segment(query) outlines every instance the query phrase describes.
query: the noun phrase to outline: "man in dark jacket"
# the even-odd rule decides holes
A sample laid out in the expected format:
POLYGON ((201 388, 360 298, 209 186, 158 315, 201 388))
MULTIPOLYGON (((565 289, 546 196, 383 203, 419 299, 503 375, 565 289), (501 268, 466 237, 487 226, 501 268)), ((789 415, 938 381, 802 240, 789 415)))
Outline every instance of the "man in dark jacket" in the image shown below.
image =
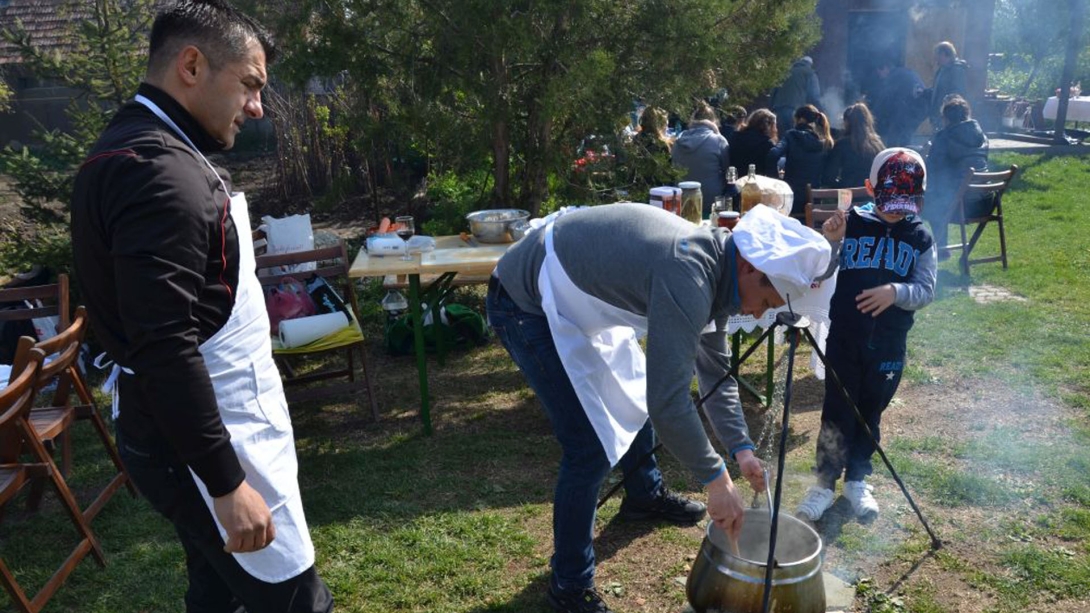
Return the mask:
POLYGON ((272 361, 268 320, 256 275, 245 198, 232 191, 228 174, 209 163, 204 154, 231 148, 245 120, 262 118, 261 91, 267 81, 266 64, 276 54, 270 38, 256 22, 220 0, 182 0, 161 10, 151 27, 148 70, 135 99, 117 113, 90 152, 74 182, 71 230, 79 283, 96 334, 119 373, 115 403, 119 452, 136 486, 154 508, 172 522, 185 552, 189 584, 184 603, 187 613, 329 612, 333 605, 331 594, 314 570, 314 552, 303 515, 292 431, 279 375, 272 361))
POLYGON ((968 67, 968 63, 958 57, 956 49, 953 44, 947 41, 943 41, 934 47, 934 61, 937 67, 932 88, 924 93, 929 96, 928 114, 932 129, 935 133, 943 127, 942 116, 942 105, 947 96, 955 94, 965 97, 966 91, 966 74, 968 67))
POLYGON ((806 104, 810 104, 820 109, 819 99, 821 95, 819 79, 813 68, 813 60, 808 56, 804 56, 793 63, 789 75, 782 85, 773 92, 771 99, 771 107, 777 118, 777 128, 781 136, 794 127, 793 115, 797 108, 806 104))
MULTIPOLYGON (((940 260, 948 258, 950 253, 945 249, 947 243, 947 225, 954 220, 954 200, 961 183, 970 169, 987 170, 989 142, 978 122, 971 118, 970 104, 960 96, 953 95, 943 104, 942 114, 945 127, 934 135, 927 161, 931 181, 922 215, 931 225, 940 260)), ((985 212, 991 206, 989 202, 967 203, 967 215, 971 216, 985 212)))
POLYGON ((926 115, 924 87, 922 81, 916 72, 885 58, 877 67, 878 80, 874 90, 867 95, 867 103, 873 113, 877 130, 883 141, 889 147, 901 147, 910 145, 914 133, 926 115))

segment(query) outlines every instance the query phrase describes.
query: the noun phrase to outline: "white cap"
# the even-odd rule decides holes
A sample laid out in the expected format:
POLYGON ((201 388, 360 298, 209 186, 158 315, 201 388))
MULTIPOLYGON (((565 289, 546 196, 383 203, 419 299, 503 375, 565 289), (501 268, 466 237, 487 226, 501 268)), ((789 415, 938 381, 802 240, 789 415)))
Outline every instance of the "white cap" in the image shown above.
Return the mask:
POLYGON ((733 231, 733 240, 741 255, 758 270, 766 275, 782 298, 794 302, 810 291, 815 279, 827 271, 831 256, 831 248, 828 242, 822 235, 793 218, 786 216, 763 204, 758 204, 743 215, 733 231))

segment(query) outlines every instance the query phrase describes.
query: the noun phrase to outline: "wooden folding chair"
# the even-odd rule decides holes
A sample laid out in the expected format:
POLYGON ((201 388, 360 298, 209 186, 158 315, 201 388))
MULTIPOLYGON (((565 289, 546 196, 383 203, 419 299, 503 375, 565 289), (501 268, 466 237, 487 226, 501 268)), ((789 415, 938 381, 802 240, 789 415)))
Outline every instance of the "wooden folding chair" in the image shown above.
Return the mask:
MULTIPOLYGON (((806 192, 805 211, 805 222, 808 227, 816 229, 820 232, 821 225, 837 211, 841 196, 841 189, 831 188, 814 189, 808 183, 806 192)), ((841 188, 851 193, 851 204, 856 204, 869 201, 871 197, 864 186, 849 188, 841 188)))
MULTIPOLYGON (((52 338, 36 343, 29 337, 20 338, 14 365, 16 369, 34 348, 41 351, 51 359, 37 374, 37 383, 39 390, 55 382, 57 387, 48 407, 33 408, 28 419, 38 438, 61 448, 61 474, 70 475, 72 460, 70 428, 78 420, 90 421, 115 469, 116 473, 83 513, 90 522, 119 488, 124 485, 135 498, 137 492, 129 478, 103 419, 77 363, 88 326, 86 309, 80 306, 71 325, 52 338), (72 404, 73 393, 79 404, 72 404)), ((32 487, 29 503, 31 510, 36 510, 40 501, 43 483, 39 483, 32 487)))
POLYGON ((970 169, 967 173, 955 197, 953 209, 949 223, 958 224, 961 238, 961 243, 946 245, 947 250, 961 250, 959 263, 962 275, 968 279, 971 265, 989 262, 1001 261, 1003 269, 1008 269, 1008 264, 1002 203, 1002 197, 1019 169, 1016 165, 1011 165, 1007 170, 992 172, 980 172, 970 169), (972 259, 972 253, 986 226, 994 221, 998 228, 1000 254, 972 259), (967 234, 967 226, 976 224, 970 239, 967 234))
MULTIPOLYGON (((67 274, 59 274, 56 283, 44 285, 7 288, 0 288, 0 304, 5 305, 0 311, 0 321, 10 322, 15 321, 30 321, 37 318, 50 317, 58 317, 58 324, 55 330, 47 330, 52 334, 67 327, 70 322, 69 289, 69 280, 67 274)), ((0 356, 3 363, 11 363, 14 358, 13 354, 0 356)))
POLYGON ((39 373, 42 367, 44 352, 38 349, 30 349, 22 358, 22 364, 15 366, 10 384, 0 391, 0 456, 0 510, 27 484, 49 479, 58 493, 62 507, 82 538, 54 574, 33 597, 28 598, 0 552, 0 578, 16 609, 22 613, 39 613, 82 559, 90 552, 100 566, 105 566, 104 554, 89 525, 89 520, 81 513, 72 494, 49 454, 29 423, 28 418, 38 389, 39 373), (17 449, 23 449, 29 457, 29 461, 23 461, 17 449))
MULTIPOLYGON (((339 292, 351 312, 351 329, 300 347, 288 349, 274 347, 274 356, 280 369, 289 399, 322 397, 345 392, 353 393, 366 392, 373 417, 378 420, 378 408, 367 364, 365 339, 359 324, 359 312, 357 300, 348 271, 351 264, 344 240, 339 238, 337 245, 289 253, 256 255, 260 283, 266 287, 277 286, 286 276, 305 282, 316 275, 323 278, 339 292), (331 367, 302 374, 297 373, 293 362, 313 355, 344 350, 346 367, 331 367), (318 267, 314 270, 285 274, 280 267, 298 265, 312 262, 318 267), (297 387, 317 381, 344 377, 348 381, 340 385, 297 387), (363 379, 357 383, 354 358, 358 350, 363 379)), ((263 235, 255 231, 254 238, 260 240, 263 235)))

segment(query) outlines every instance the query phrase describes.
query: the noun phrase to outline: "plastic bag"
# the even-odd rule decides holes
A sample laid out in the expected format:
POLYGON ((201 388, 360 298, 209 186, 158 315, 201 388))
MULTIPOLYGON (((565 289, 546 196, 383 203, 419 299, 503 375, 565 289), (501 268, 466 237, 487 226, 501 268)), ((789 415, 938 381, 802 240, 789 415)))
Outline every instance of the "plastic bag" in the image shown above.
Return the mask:
MULTIPOLYGON (((480 314, 468 307, 453 303, 443 306, 440 310, 440 322, 437 326, 430 315, 430 309, 425 310, 423 332, 426 351, 432 352, 436 350, 438 334, 442 334, 446 348, 466 348, 488 344, 489 331, 484 319, 480 314)), ((414 351, 414 336, 411 314, 407 313, 387 323, 386 331, 386 345, 388 353, 395 355, 412 355, 414 351)))
POLYGON ((273 335, 279 333, 279 323, 284 320, 307 316, 316 314, 316 306, 308 293, 304 284, 293 278, 285 277, 278 286, 270 289, 266 295, 266 306, 273 335))
MULTIPOLYGON (((266 253, 271 255, 311 250, 315 247, 313 230, 309 213, 281 218, 274 218, 270 216, 262 216, 262 222, 266 228, 267 244, 267 249, 266 253)), ((299 264, 280 266, 261 270, 262 275, 299 273, 314 270, 318 267, 316 262, 308 262, 299 264)))

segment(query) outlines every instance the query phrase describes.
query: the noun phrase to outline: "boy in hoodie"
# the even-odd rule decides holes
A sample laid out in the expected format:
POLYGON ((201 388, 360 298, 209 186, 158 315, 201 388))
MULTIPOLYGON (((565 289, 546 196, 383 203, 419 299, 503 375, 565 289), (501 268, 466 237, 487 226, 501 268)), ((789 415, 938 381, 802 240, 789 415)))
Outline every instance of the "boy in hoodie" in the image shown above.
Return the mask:
MULTIPOLYGON (((915 152, 905 148, 889 148, 876 155, 866 185, 875 201, 828 219, 822 233, 833 243, 834 253, 839 250, 839 274, 830 307, 831 325, 826 347, 827 363, 844 385, 876 439, 880 438, 880 419, 898 387, 904 367, 907 334, 913 323, 914 312, 933 300, 937 266, 932 236, 916 215, 926 185, 924 160, 915 152)), ((880 509, 864 479, 872 472, 871 458, 876 447, 831 377, 826 377, 825 394, 814 471, 817 483, 808 489, 795 515, 816 522, 834 503, 835 482, 843 475, 845 479, 843 494, 849 501, 857 518, 873 519, 880 509)))
MULTIPOLYGON (((952 220, 954 200, 960 185, 970 168, 982 171, 988 170, 988 140, 978 122, 971 118, 970 104, 960 96, 952 95, 943 103, 942 112, 944 127, 936 133, 931 144, 927 162, 931 172, 931 185, 923 215, 930 223, 940 259, 948 259, 947 240, 947 226, 952 220)), ((985 211, 974 210, 979 206, 990 207, 990 202, 967 203, 967 213, 971 216, 985 211)))
POLYGON ((941 111, 943 103, 947 96, 955 94, 964 96, 966 92, 966 74, 968 67, 968 63, 958 57, 956 49, 953 44, 947 41, 936 44, 933 54, 936 71, 932 87, 927 92, 929 99, 928 114, 932 129, 935 133, 943 127, 941 111))
POLYGON ((703 218, 708 218, 714 198, 726 194, 726 173, 729 165, 728 140, 719 133, 717 115, 714 109, 702 100, 697 106, 692 115, 689 128, 682 132, 674 144, 672 151, 672 161, 675 166, 685 169, 684 181, 696 181, 700 183, 703 197, 703 218))

